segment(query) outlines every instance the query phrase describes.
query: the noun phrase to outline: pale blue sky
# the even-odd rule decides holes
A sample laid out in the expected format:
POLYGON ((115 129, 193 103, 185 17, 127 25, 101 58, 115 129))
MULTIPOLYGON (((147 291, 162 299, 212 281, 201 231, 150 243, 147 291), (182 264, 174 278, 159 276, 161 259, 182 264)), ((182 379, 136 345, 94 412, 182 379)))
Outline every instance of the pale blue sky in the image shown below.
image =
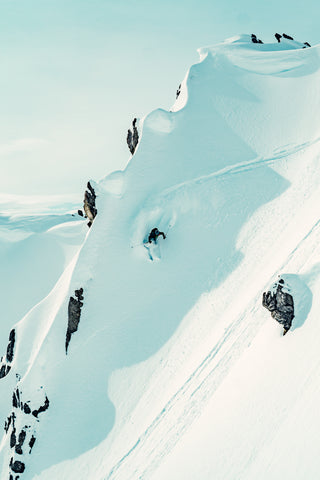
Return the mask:
POLYGON ((297 39, 315 44, 319 42, 318 23, 320 9, 318 1, 252 1, 161 0, 0 0, 0 57, 1 67, 0 86, 1 98, 0 121, 0 160, 1 164, 0 191, 8 193, 79 193, 81 199, 87 178, 99 179, 114 170, 124 167, 130 155, 126 145, 126 133, 134 116, 143 116, 156 107, 170 108, 175 98, 175 91, 190 65, 198 60, 196 48, 212 44, 239 33, 255 33, 265 41, 273 41, 273 35, 276 31, 289 33, 297 39))

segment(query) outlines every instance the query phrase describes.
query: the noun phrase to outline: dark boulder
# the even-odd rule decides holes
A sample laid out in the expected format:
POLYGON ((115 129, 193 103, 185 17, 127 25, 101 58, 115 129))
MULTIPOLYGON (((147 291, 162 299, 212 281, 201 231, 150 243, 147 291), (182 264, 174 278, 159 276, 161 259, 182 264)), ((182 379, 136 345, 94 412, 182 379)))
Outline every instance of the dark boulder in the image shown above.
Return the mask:
POLYGON ((16 430, 14 427, 12 433, 11 431, 10 440, 10 448, 13 448, 16 444, 16 430))
POLYGON ((21 430, 18 437, 18 442, 15 447, 15 449, 16 453, 21 455, 23 454, 22 447, 26 437, 26 432, 25 430, 21 430))
POLYGON ((282 35, 278 33, 276 33, 275 36, 276 40, 277 38, 278 43, 280 43, 280 39, 282 38, 282 35))
POLYGON ((261 44, 263 44, 262 40, 258 39, 255 34, 251 34, 251 39, 252 43, 261 44))
POLYGON ((284 335, 291 327, 294 316, 294 303, 293 298, 290 294, 283 290, 285 286, 285 283, 283 279, 280 279, 276 284, 273 292, 269 291, 263 293, 262 305, 270 311, 273 318, 284 327, 284 335))
POLYGON ((25 464, 22 462, 17 460, 13 462, 13 461, 12 457, 10 463, 11 470, 15 473, 23 473, 25 470, 25 464))

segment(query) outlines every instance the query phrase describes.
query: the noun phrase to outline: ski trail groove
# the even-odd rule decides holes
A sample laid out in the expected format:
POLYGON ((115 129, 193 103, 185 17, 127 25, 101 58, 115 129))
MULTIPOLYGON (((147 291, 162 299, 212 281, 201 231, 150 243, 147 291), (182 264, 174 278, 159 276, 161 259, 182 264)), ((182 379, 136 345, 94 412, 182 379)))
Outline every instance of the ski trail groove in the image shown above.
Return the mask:
MULTIPOLYGON (((237 361, 241 354, 245 350, 257 333, 259 327, 263 322, 257 323, 254 313, 258 307, 251 314, 251 322, 247 322, 246 311, 225 330, 224 334, 200 364, 166 404, 146 430, 141 434, 133 447, 113 466, 105 480, 136 479, 147 479, 155 468, 160 458, 166 453, 172 449, 183 432, 200 414, 208 400, 221 383, 228 373, 232 365, 237 361), (138 457, 138 461, 134 461, 135 470, 129 472, 127 462, 133 455, 138 457), (144 461, 139 462, 140 455, 144 461), (144 465, 147 458, 148 464, 144 465)), ((256 302, 260 301, 257 295, 256 302)))

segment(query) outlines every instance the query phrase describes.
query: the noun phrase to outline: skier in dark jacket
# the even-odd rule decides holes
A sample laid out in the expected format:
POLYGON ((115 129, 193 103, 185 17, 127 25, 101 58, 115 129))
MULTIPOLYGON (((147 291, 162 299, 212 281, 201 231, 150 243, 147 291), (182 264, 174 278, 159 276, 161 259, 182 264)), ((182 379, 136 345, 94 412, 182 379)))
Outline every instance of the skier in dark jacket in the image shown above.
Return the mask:
POLYGON ((158 228, 153 228, 150 233, 148 239, 148 243, 156 243, 159 236, 162 235, 163 239, 167 238, 166 237, 166 235, 162 232, 159 231, 158 228))

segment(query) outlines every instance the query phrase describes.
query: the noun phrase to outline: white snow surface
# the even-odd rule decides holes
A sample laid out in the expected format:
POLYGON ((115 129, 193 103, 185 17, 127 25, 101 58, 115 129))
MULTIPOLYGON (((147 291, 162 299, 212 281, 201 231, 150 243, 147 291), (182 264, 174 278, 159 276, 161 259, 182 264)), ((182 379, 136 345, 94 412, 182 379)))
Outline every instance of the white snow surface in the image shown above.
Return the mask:
POLYGON ((51 290, 83 242, 87 229, 85 223, 77 214, 75 209, 76 199, 70 196, 24 196, 0 194, 0 258, 1 270, 0 283, 2 314, 1 325, 0 348, 1 354, 5 352, 10 328, 24 316, 32 307, 43 299, 51 290))
MULTIPOLYGON (((81 239, 65 262, 62 275, 49 294, 15 325, 17 338, 11 372, 0 381, 0 415, 4 420, 12 410, 12 392, 18 386, 23 401, 38 409, 47 395, 51 406, 36 419, 15 409, 17 432, 28 422, 28 440, 32 434, 37 438, 31 454, 26 448, 21 456, 12 451, 5 431, 0 444, 0 479, 8 479, 10 457, 25 462, 26 469, 20 480, 190 480, 317 479, 320 466, 318 451, 320 420, 316 410, 320 400, 319 314, 320 268, 320 165, 320 125, 317 119, 320 106, 319 46, 305 49, 299 42, 283 41, 279 44, 252 44, 249 36, 243 35, 200 51, 200 63, 193 65, 182 83, 182 92, 170 111, 156 110, 140 121, 141 138, 136 152, 123 172, 115 172, 96 185, 98 214, 81 247, 85 223, 77 222, 81 239), (282 329, 262 306, 262 292, 272 288, 280 274, 295 302, 295 316, 291 330, 283 338, 282 329), (85 291, 78 331, 72 335, 67 356, 65 350, 69 299, 79 287, 85 291), (144 243, 152 227, 157 227, 168 236, 151 249, 152 262, 144 243)), ((39 237, 33 258, 51 262, 44 238, 39 237)), ((4 352, 12 322, 1 323, 1 345, 4 352)), ((45 232, 67 236, 68 223, 45 232)), ((20 252, 23 263, 27 254, 24 245, 20 252)), ((30 272, 30 264, 23 264, 21 270, 30 272)))

